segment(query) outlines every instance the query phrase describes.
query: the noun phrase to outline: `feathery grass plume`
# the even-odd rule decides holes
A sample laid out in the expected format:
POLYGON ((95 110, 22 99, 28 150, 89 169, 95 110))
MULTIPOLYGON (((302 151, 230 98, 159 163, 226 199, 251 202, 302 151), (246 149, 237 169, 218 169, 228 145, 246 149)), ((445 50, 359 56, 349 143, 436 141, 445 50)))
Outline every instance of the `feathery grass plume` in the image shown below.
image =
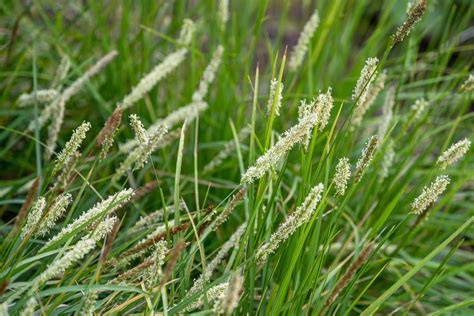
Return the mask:
POLYGON ((61 169, 65 166, 68 161, 78 149, 81 146, 82 142, 85 138, 87 133, 91 127, 91 124, 88 122, 83 122, 79 127, 75 129, 69 141, 65 145, 62 151, 58 154, 55 165, 53 171, 53 175, 57 173, 61 169))
POLYGON ((239 274, 234 274, 229 281, 229 287, 223 302, 223 306, 222 310, 223 314, 227 315, 231 315, 234 310, 238 305, 239 302, 243 284, 243 277, 239 274))
POLYGON ((121 225, 121 221, 115 221, 114 226, 111 231, 107 236, 103 247, 102 248, 99 259, 99 265, 101 266, 105 263, 108 256, 112 248, 113 243, 115 240, 119 231, 121 225))
POLYGON ((382 91, 385 86, 385 83, 387 76, 385 69, 376 79, 373 86, 368 91, 364 102, 359 104, 354 110, 351 122, 353 128, 355 126, 360 126, 363 117, 367 111, 377 98, 378 94, 382 91))
POLYGON ((390 125, 393 115, 393 109, 395 102, 395 91, 396 93, 395 85, 391 85, 387 91, 385 99, 385 102, 382 111, 382 120, 378 130, 378 138, 382 140, 385 136, 390 125))
POLYGON ((168 254, 168 249, 166 241, 160 241, 156 243, 154 252, 150 259, 152 263, 149 267, 143 270, 141 276, 142 281, 144 282, 147 289, 152 289, 160 280, 163 274, 162 267, 164 264, 166 255, 168 254))
POLYGON ((33 296, 29 298, 24 309, 21 311, 19 315, 22 316, 30 316, 34 315, 34 311, 37 305, 37 301, 33 296))
POLYGON ((145 144, 148 140, 148 136, 143 124, 139 118, 136 114, 132 114, 128 117, 130 118, 130 124, 134 132, 136 138, 139 142, 141 144, 145 144))
POLYGON ((318 122, 319 117, 318 113, 310 113, 299 120, 298 124, 294 126, 285 132, 275 145, 269 148, 263 155, 259 157, 254 165, 247 169, 247 171, 242 175, 241 182, 243 184, 249 184, 260 178, 272 167, 276 166, 282 157, 297 143, 305 141, 308 131, 312 129, 318 122))
POLYGON ((101 130, 97 136, 96 141, 95 147, 102 146, 101 153, 100 151, 99 158, 100 160, 104 160, 111 147, 113 146, 114 141, 114 137, 119 127, 121 122, 122 112, 122 108, 116 108, 112 114, 109 117, 101 130))
POLYGON ((326 93, 320 93, 316 99, 315 108, 316 106, 316 112, 320 115, 318 123, 319 131, 321 131, 325 128, 329 121, 332 108, 333 108, 334 102, 332 95, 332 89, 333 88, 329 87, 326 93))
POLYGON ((368 92, 370 89, 371 84, 375 78, 377 74, 376 68, 379 62, 378 58, 371 58, 366 59, 365 65, 361 71, 360 76, 353 91, 352 100, 356 101, 356 109, 364 105, 367 99, 368 92))
POLYGON ((464 156, 468 151, 471 145, 471 141, 465 138, 452 145, 444 152, 438 158, 436 163, 442 171, 447 168, 446 167, 454 163, 464 156))
MULTIPOLYGON (((45 106, 41 112, 40 112, 37 120, 38 128, 42 128, 48 120, 52 117, 54 112, 57 108, 59 103, 60 97, 56 97, 58 98, 53 99, 49 104, 45 106)), ((29 124, 26 130, 27 132, 31 132, 35 130, 36 126, 36 120, 32 120, 29 124)))
POLYGON ((235 208, 238 203, 244 198, 246 192, 246 188, 241 188, 239 191, 234 194, 229 202, 224 208, 223 210, 217 217, 214 221, 212 225, 212 230, 215 230, 227 220, 229 216, 235 208))
POLYGON ((344 157, 345 158, 341 158, 336 166, 336 172, 334 178, 335 189, 336 191, 335 195, 338 196, 342 196, 344 195, 347 188, 347 184, 351 174, 351 166, 348 158, 344 157))
POLYGON ((189 19, 186 19, 183 21, 183 25, 180 31, 180 36, 178 40, 178 43, 185 46, 190 44, 192 40, 192 38, 195 32, 195 25, 193 21, 189 19))
POLYGON ((21 234, 21 238, 24 239, 28 236, 32 234, 36 231, 38 223, 40 222, 42 216, 46 205, 46 201, 44 197, 40 196, 34 203, 28 213, 25 225, 22 229, 21 234))
POLYGON ((221 30, 225 30, 225 27, 227 23, 229 16, 229 0, 219 0, 218 9, 218 16, 221 30))
POLYGON ((117 105, 123 110, 131 107, 138 101, 144 97, 155 85, 165 77, 178 66, 182 63, 184 59, 188 49, 183 48, 174 52, 169 55, 149 73, 140 80, 139 82, 132 90, 123 100, 122 102, 117 105))
POLYGON ((33 181, 30 186, 26 197, 24 202, 15 219, 15 221, 13 231, 16 232, 21 226, 22 225, 25 218, 26 217, 31 204, 38 190, 41 178, 42 177, 38 176, 37 177, 33 179, 33 181))
POLYGON ((94 65, 90 68, 79 78, 63 91, 59 97, 55 108, 53 109, 54 113, 51 117, 52 121, 48 129, 47 149, 45 152, 45 158, 49 159, 55 150, 57 138, 63 121, 66 102, 73 96, 79 92, 82 88, 90 79, 90 78, 98 73, 118 55, 117 51, 112 51, 102 58, 94 65))
MULTIPOLYGON (((225 297, 229 287, 229 282, 225 282, 218 285, 211 287, 207 292, 207 299, 209 302, 214 304, 225 297)), ((185 313, 189 312, 198 308, 202 307, 204 303, 204 301, 203 297, 200 297, 188 305, 184 310, 185 313)), ((218 305, 215 305, 216 309, 218 308, 218 305)), ((216 312, 215 309, 214 312, 216 312)))
POLYGON ((47 244, 42 248, 47 248, 53 243, 74 232, 78 233, 84 229, 86 225, 98 220, 102 217, 112 213, 116 210, 120 208, 127 203, 130 199, 133 193, 133 189, 125 189, 110 196, 106 199, 96 204, 91 208, 67 226, 62 229, 59 233, 49 240, 47 244))
POLYGON ((387 145, 383 158, 381 165, 381 168, 379 173, 380 177, 380 181, 383 181, 388 175, 392 167, 395 155, 394 145, 394 141, 390 140, 387 145))
POLYGON ((287 239, 301 226, 309 221, 315 211, 319 201, 320 201, 324 187, 322 183, 320 183, 311 189, 311 190, 301 205, 289 216, 286 219, 271 236, 269 241, 259 247, 256 253, 256 259, 258 264, 262 264, 270 254, 274 253, 281 243, 287 239))
MULTIPOLYGON (((208 108, 208 104, 205 102, 195 102, 186 105, 178 109, 171 113, 166 117, 156 122, 149 127, 147 131, 148 134, 152 134, 163 125, 167 125, 170 129, 175 126, 179 123, 185 120, 189 122, 195 119, 198 114, 199 113, 204 111, 208 108)), ((123 144, 120 145, 120 151, 123 153, 127 153, 134 149, 139 143, 137 139, 132 139, 123 144)), ((179 137, 180 129, 177 130, 170 133, 170 137, 173 141, 177 137, 179 137)), ((166 137, 163 137, 163 143, 164 143, 166 137)))
MULTIPOLYGON (((203 171, 204 173, 208 173, 215 169, 217 166, 221 165, 224 160, 233 152, 236 147, 236 144, 235 140, 231 140, 224 144, 223 148, 209 163, 204 166, 203 171)), ((249 135, 250 135, 251 130, 247 127, 245 127, 238 133, 237 138, 239 142, 243 140, 249 135)))
POLYGON ((95 290, 89 290, 86 295, 83 307, 82 307, 80 315, 85 316, 92 316, 94 315, 95 307, 96 302, 98 298, 98 292, 95 290))
POLYGON ((71 194, 67 193, 58 196, 55 200, 53 204, 49 209, 44 218, 41 222, 34 235, 37 236, 45 236, 55 224, 57 220, 61 218, 66 210, 66 209, 71 202, 72 198, 71 194))
POLYGON ((376 135, 370 137, 366 144, 366 147, 364 148, 360 157, 356 164, 356 170, 354 176, 355 181, 356 183, 360 181, 362 177, 363 174, 369 165, 373 157, 376 148, 378 144, 378 139, 376 135))
POLYGON ((238 227, 234 234, 223 244, 221 248, 215 256, 207 266, 205 272, 203 273, 195 280, 193 285, 187 294, 188 297, 193 294, 203 289, 204 285, 209 282, 214 272, 225 257, 228 253, 233 247, 238 247, 241 237, 245 231, 246 227, 245 223, 238 227))
POLYGON ((167 129, 166 125, 162 125, 152 134, 148 136, 148 140, 144 143, 135 148, 127 157, 125 161, 121 163, 121 164, 114 175, 111 181, 118 181, 132 166, 136 169, 140 169, 144 167, 148 160, 148 157, 153 153, 162 137, 167 133, 167 129))
POLYGON ((460 89, 462 93, 463 92, 466 93, 472 91, 474 88, 474 76, 473 74, 469 74, 468 78, 466 80, 462 85, 460 89))
POLYGON ((434 182, 431 183, 429 187, 425 186, 421 194, 415 199, 411 205, 412 211, 414 214, 419 215, 423 213, 427 209, 434 203, 436 202, 439 196, 446 190, 447 186, 450 182, 450 178, 446 175, 441 175, 436 178, 434 182))
POLYGON ((419 0, 418 3, 412 5, 409 10, 407 14, 407 18, 404 22, 391 37, 391 44, 392 46, 399 42, 403 41, 405 37, 409 35, 410 32, 413 28, 416 23, 420 21, 422 17, 426 10, 427 4, 427 0, 419 0))
POLYGON ((201 102, 207 94, 210 84, 214 81, 216 73, 221 62, 222 56, 224 50, 223 46, 219 45, 215 51, 201 78, 198 88, 192 95, 192 102, 201 102))
POLYGON ((62 169, 58 176, 56 177, 56 181, 53 186, 52 190, 60 191, 66 189, 72 176, 72 174, 76 166, 78 160, 80 156, 80 152, 76 150, 66 162, 65 166, 62 169))
POLYGON ((57 90, 53 89, 46 89, 42 90, 37 90, 36 93, 23 94, 18 98, 17 103, 18 107, 24 107, 32 105, 35 103, 35 100, 40 104, 52 102, 57 96, 58 98, 59 93, 57 90))
POLYGON ((274 113, 277 117, 278 116, 280 115, 280 111, 282 100, 282 92, 284 88, 284 86, 282 82, 280 84, 278 88, 278 80, 275 78, 271 80, 270 85, 270 91, 267 106, 267 114, 270 114, 272 111, 274 100, 275 104, 274 113), (277 92, 278 89, 278 95, 275 95, 277 92))
POLYGON ((107 235, 112 229, 116 220, 119 220, 115 217, 109 217, 100 222, 96 229, 76 243, 76 245, 71 250, 67 252, 59 259, 52 262, 45 271, 40 274, 33 282, 30 288, 30 293, 34 292, 43 284, 54 277, 65 272, 69 268, 88 254, 92 250, 96 247, 96 243, 107 235))
POLYGON ((324 315, 324 311, 335 301, 341 292, 347 285, 353 276, 357 271, 367 260, 372 250, 375 243, 372 241, 366 245, 360 253, 356 260, 350 265, 348 269, 344 274, 338 281, 336 285, 329 295, 319 315, 324 315))
POLYGON ((290 71, 295 72, 301 67, 311 39, 315 32, 319 24, 320 20, 319 16, 317 11, 315 11, 305 25, 303 31, 301 32, 296 45, 293 49, 292 53, 290 57, 289 66, 290 71))
POLYGON ((429 103, 423 98, 420 99, 416 100, 414 104, 411 107, 411 111, 413 114, 413 118, 416 120, 422 119, 421 118, 425 110, 429 105, 429 103))
MULTIPOLYGON (((148 228, 160 222, 164 217, 164 208, 162 208, 143 217, 141 217, 129 231, 132 233, 135 232, 148 228)), ((173 214, 174 210, 174 206, 172 205, 168 205, 170 206, 166 206, 167 214, 169 215, 173 214)), ((184 201, 180 199, 180 202, 178 206, 179 210, 183 210, 184 208, 184 201)))
POLYGON ((51 87, 60 88, 63 80, 65 79, 69 71, 71 66, 71 62, 69 58, 67 56, 63 56, 61 60, 60 64, 56 71, 53 81, 51 84, 51 87))

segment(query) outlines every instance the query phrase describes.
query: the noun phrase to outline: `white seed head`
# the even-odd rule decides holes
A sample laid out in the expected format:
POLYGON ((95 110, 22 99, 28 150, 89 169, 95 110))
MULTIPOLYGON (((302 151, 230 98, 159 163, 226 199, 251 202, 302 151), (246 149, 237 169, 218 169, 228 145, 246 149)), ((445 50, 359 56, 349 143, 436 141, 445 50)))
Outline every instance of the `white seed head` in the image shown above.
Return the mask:
POLYGON ((461 91, 465 93, 467 93, 473 90, 474 88, 474 75, 470 73, 468 77, 461 87, 461 91))
POLYGON ((364 105, 366 101, 369 89, 371 84, 375 78, 377 74, 376 70, 379 60, 376 58, 368 58, 362 70, 359 78, 357 82, 352 95, 352 99, 357 102, 356 104, 356 108, 364 105))
POLYGON ((321 198, 324 187, 322 183, 321 183, 312 188, 312 189, 301 205, 289 216, 286 219, 271 236, 269 241, 259 247, 256 253, 256 259, 259 264, 263 263, 270 254, 274 253, 281 243, 287 239, 301 226, 310 220, 321 198))
POLYGON ((135 134, 135 138, 139 141, 140 144, 145 144, 148 140, 148 136, 143 124, 139 118, 136 114, 131 114, 130 117, 130 124, 135 134))
MULTIPOLYGON (((208 173, 213 170, 225 161, 227 157, 229 157, 235 149, 236 148, 236 144, 235 140, 231 140, 224 144, 223 148, 208 164, 207 163, 203 169, 203 173, 208 173)), ((237 138, 239 142, 244 140, 250 133, 251 132, 249 128, 246 127, 242 129, 241 130, 237 136, 237 138)))
POLYGON ((379 174, 380 176, 380 180, 383 181, 388 175, 392 167, 395 155, 394 147, 394 143, 391 139, 388 144, 382 160, 381 167, 379 174))
POLYGON ((274 103, 275 104, 274 109, 274 113, 277 117, 278 116, 280 115, 280 111, 282 100, 282 92, 284 87, 283 83, 278 84, 278 80, 275 78, 271 80, 270 85, 270 90, 269 97, 267 105, 267 112, 269 115, 272 111, 274 103))
POLYGON ((203 289, 204 285, 209 282, 213 274, 232 248, 239 246, 241 238, 246 228, 246 224, 244 223, 238 227, 234 234, 223 244, 221 248, 215 256, 207 266, 205 272, 199 276, 199 278, 195 280, 193 285, 186 295, 189 296, 203 289))
POLYGON ((229 18, 229 0, 219 0, 218 15, 219 20, 221 29, 224 30, 227 22, 229 18))
MULTIPOLYGON (((152 134, 154 133, 164 125, 168 126, 170 129, 185 120, 189 123, 195 119, 198 115, 200 113, 204 111, 208 108, 208 104, 205 102, 195 102, 186 105, 178 109, 171 113, 166 117, 157 121, 148 128, 147 133, 152 134)), ((128 153, 134 149, 139 143, 137 139, 133 139, 119 146, 121 153, 128 153)), ((173 135, 179 137, 180 128, 178 134, 173 135)), ((175 139, 177 137, 172 137, 171 140, 175 139)))
POLYGON ((28 213, 25 225, 22 229, 21 234, 21 238, 23 239, 27 236, 34 233, 36 231, 38 223, 39 223, 43 214, 46 205, 46 201, 45 198, 40 196, 35 202, 28 213))
POLYGON ((386 71, 382 71, 375 81, 373 86, 368 91, 364 102, 359 103, 354 110, 352 120, 352 126, 360 126, 363 117, 372 104, 374 103, 379 93, 384 89, 387 76, 386 71))
POLYGON ((425 186, 422 193, 417 197, 411 205, 412 211, 413 213, 418 215, 423 213, 427 209, 434 203, 436 202, 439 196, 446 190, 447 186, 450 182, 449 176, 445 175, 441 175, 436 178, 434 182, 431 183, 429 187, 425 186))
POLYGON ((40 104, 52 102, 59 95, 59 91, 58 91, 54 89, 46 89, 44 90, 37 90, 35 95, 35 93, 34 92, 27 94, 22 94, 18 99, 17 103, 18 107, 24 107, 33 105, 35 102, 35 100, 40 104))
POLYGON ((351 167, 348 158, 344 157, 345 158, 341 158, 336 166, 336 172, 334 177, 334 181, 336 193, 336 196, 342 196, 344 195, 347 188, 347 184, 351 174, 351 167))
POLYGON ((378 133, 378 138, 382 140, 385 136, 387 132, 390 125, 390 123, 393 117, 393 108, 395 104, 395 92, 396 90, 394 85, 392 85, 387 91, 385 99, 385 102, 382 111, 381 124, 380 122, 378 133))
POLYGON ((443 153, 438 157, 437 164, 440 168, 442 170, 446 169, 446 167, 454 163, 464 156, 468 151, 471 145, 471 141, 466 138, 452 145, 443 153))
POLYGON ((413 117, 416 121, 417 120, 421 119, 422 116, 429 104, 424 98, 422 98, 417 100, 416 100, 414 104, 411 107, 411 112, 413 113, 413 117))
POLYGON ((30 292, 34 292, 43 284, 55 276, 65 272, 69 268, 86 256, 89 252, 95 248, 97 242, 106 236, 112 229, 117 218, 113 217, 111 218, 107 218, 99 224, 95 230, 88 235, 82 238, 71 250, 67 252, 59 259, 52 262, 45 271, 40 274, 33 282, 31 286, 30 292))
POLYGON ((71 66, 71 62, 69 58, 67 56, 63 56, 59 65, 56 71, 54 79, 51 85, 52 87, 61 88, 62 81, 65 79, 69 71, 71 66))
POLYGON ((183 23, 183 25, 180 32, 180 36, 178 42, 179 44, 184 45, 189 45, 195 32, 195 25, 193 21, 189 19, 185 19, 183 23))
POLYGON ((96 302, 98 298, 98 292, 95 290, 91 290, 87 292, 84 303, 83 307, 82 307, 80 315, 85 316, 92 316, 94 315, 95 307, 96 302))
POLYGON ((66 209, 71 202, 72 198, 71 194, 67 193, 58 196, 55 200, 53 204, 48 211, 45 217, 40 226, 34 236, 42 236, 46 235, 55 224, 63 215, 65 213, 66 209))
POLYGON ((366 169, 369 165, 373 158, 374 153, 376 148, 378 144, 378 140, 377 136, 371 136, 367 142, 365 148, 364 148, 360 157, 356 164, 356 169, 354 177, 355 181, 358 182, 361 180, 362 176, 366 169))
POLYGON ((123 100, 119 105, 122 109, 126 109, 134 105, 138 101, 144 97, 156 84, 164 78, 172 71, 183 62, 188 49, 182 48, 173 53, 169 55, 149 73, 140 80, 139 82, 132 90, 123 100))
POLYGON ((87 133, 91 127, 91 124, 88 122, 83 122, 73 133, 69 141, 65 145, 63 149, 57 157, 55 166, 53 170, 53 174, 54 174, 66 165, 67 161, 71 158, 81 145, 83 140, 85 139, 87 133))
POLYGON ((114 181, 119 180, 125 172, 131 168, 140 169, 144 167, 147 162, 149 157, 155 150, 158 144, 163 137, 167 133, 167 129, 166 125, 162 125, 157 129, 152 134, 148 136, 148 139, 145 143, 141 144, 137 147, 129 154, 124 162, 122 162, 112 179, 114 181))
POLYGON ((241 182, 243 184, 249 184, 262 177, 270 168, 275 167, 283 156, 296 144, 305 141, 309 131, 318 123, 319 114, 313 112, 305 116, 299 120, 298 124, 292 127, 284 133, 277 143, 268 149, 263 155, 259 157, 254 165, 247 169, 247 171, 242 175, 241 182))
POLYGON ((229 285, 228 290, 224 299, 221 310, 225 315, 232 315, 232 313, 237 306, 239 302, 243 284, 243 277, 239 274, 234 274, 229 281, 229 285))
POLYGON ((112 213, 116 210, 120 208, 129 201, 133 193, 133 189, 125 189, 110 196, 106 199, 94 205, 92 208, 85 212, 73 222, 62 229, 59 233, 49 240, 47 244, 43 248, 49 247, 52 243, 57 241, 68 235, 81 232, 85 229, 87 225, 92 223, 107 215, 112 213))
MULTIPOLYGON (((211 288, 207 291, 207 300, 211 303, 213 304, 213 309, 216 313, 219 309, 220 303, 225 297, 225 293, 226 294, 228 290, 229 284, 230 283, 226 282, 215 286, 211 288)), ((203 297, 200 297, 200 298, 194 301, 187 306, 184 310, 184 312, 188 312, 201 307, 204 303, 203 297)))
POLYGON ((310 41, 314 34, 319 24, 320 19, 317 11, 315 11, 305 25, 303 30, 300 34, 298 41, 291 54, 289 62, 289 67, 290 71, 295 72, 300 68, 302 64, 308 48, 310 41))
POLYGON ((22 316, 33 316, 34 314, 35 309, 37 305, 37 301, 33 296, 29 298, 24 309, 21 311, 19 315, 22 316))
POLYGON ((332 108, 333 108, 334 103, 332 95, 332 89, 333 88, 329 87, 326 93, 320 93, 316 99, 316 103, 315 104, 316 110, 320 116, 318 126, 319 124, 319 131, 321 131, 325 128, 329 121, 332 108))
POLYGON ((210 85, 214 81, 216 73, 220 65, 224 49, 221 45, 219 45, 213 55, 203 74, 199 84, 198 89, 194 93, 192 97, 192 102, 201 102, 206 97, 210 85))

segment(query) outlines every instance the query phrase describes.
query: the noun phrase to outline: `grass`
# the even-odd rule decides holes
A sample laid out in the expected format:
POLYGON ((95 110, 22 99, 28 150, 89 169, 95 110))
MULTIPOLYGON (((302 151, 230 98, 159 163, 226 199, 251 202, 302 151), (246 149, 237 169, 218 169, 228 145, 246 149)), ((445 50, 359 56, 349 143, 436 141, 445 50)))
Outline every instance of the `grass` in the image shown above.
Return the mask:
POLYGON ((216 313, 237 314, 355 315, 392 314, 417 315, 469 315, 474 309, 473 274, 474 159, 472 148, 443 171, 436 162, 439 156, 453 144, 465 138, 472 141, 474 128, 473 93, 462 89, 471 71, 474 45, 471 23, 474 7, 469 1, 429 1, 425 14, 402 42, 391 45, 390 37, 407 18, 405 1, 229 1, 229 21, 221 23, 221 1, 84 1, 80 3, 59 3, 48 0, 31 2, 5 1, 0 4, 0 78, 0 219, 0 313, 31 314, 146 314, 216 313), (135 137, 127 116, 137 114, 146 128, 191 102, 203 74, 219 44, 225 49, 208 92, 202 97, 208 108, 169 127, 170 141, 160 140, 143 168, 131 168, 115 182, 114 175, 131 150, 121 151, 120 146, 135 137), (323 129, 313 128, 307 149, 297 144, 255 182, 241 184, 241 176, 298 121, 298 107, 304 98, 308 103, 331 86, 334 103, 328 123, 323 129), (167 56, 181 48, 187 49, 187 57, 132 106, 124 111, 107 158, 100 160, 101 146, 95 146, 97 135, 116 107, 138 82, 167 56), (115 49, 119 54, 67 101, 53 160, 45 159, 48 128, 58 116, 55 110, 42 128, 40 120, 47 104, 38 101, 38 92, 52 88, 60 90, 68 87, 99 59, 115 49), (351 97, 364 64, 369 57, 378 57, 377 73, 368 74, 376 80, 383 69, 387 74, 385 86, 363 117, 360 127, 352 124, 359 96, 351 97), (322 182, 321 199, 307 219, 262 262, 255 254, 305 200, 312 188, 322 182), (34 230, 21 239, 22 226, 32 220, 31 207, 37 197, 46 197, 46 207, 37 226, 43 225, 57 197, 67 192, 74 198, 46 236, 36 236, 34 230), (54 158, 66 145, 73 132, 84 120, 91 123, 77 160, 62 187, 58 185, 54 158), (116 216, 116 225, 79 259, 41 283, 37 282, 47 270, 78 249, 77 244, 100 234, 96 226, 116 216), (287 67, 300 33, 313 11, 318 10, 320 23, 310 41, 302 66, 294 73, 287 67), (130 201, 114 199, 93 217, 45 248, 44 244, 97 203, 128 187, 136 191, 130 201), (412 213, 412 202, 441 174, 451 179, 444 192, 419 215, 412 213), (360 181, 353 180, 356 164, 370 136, 377 135, 384 124, 388 124, 360 181), (353 172, 344 195, 335 195, 334 177, 339 158, 348 157, 353 172), (186 18, 195 22, 196 30, 189 43, 180 42, 180 30, 186 18), (228 145, 232 151, 220 164, 208 171, 203 168, 228 145), (63 58, 70 60, 70 69, 55 87, 58 66, 63 58), (275 96, 283 92, 279 117, 277 97, 269 100, 270 81, 277 79, 275 96), (429 104, 419 117, 414 114, 411 106, 423 97, 429 104), (19 107, 18 97, 24 93, 33 93, 32 106, 19 107), (200 275, 210 275, 196 291, 190 291, 200 275), (387 122, 387 100, 393 99, 392 118, 387 122), (217 298, 212 294, 226 282, 232 283, 217 298), (230 239, 241 224, 246 225, 241 237, 230 239), (158 241, 163 239, 169 251, 160 254, 158 241), (228 219, 219 226, 220 216, 229 213, 228 219), (245 127, 250 131, 247 137, 238 136, 245 127), (393 163, 387 156, 393 143, 393 163), (224 251, 228 240, 234 241, 229 251, 224 251), (38 176, 39 186, 31 185, 38 176))

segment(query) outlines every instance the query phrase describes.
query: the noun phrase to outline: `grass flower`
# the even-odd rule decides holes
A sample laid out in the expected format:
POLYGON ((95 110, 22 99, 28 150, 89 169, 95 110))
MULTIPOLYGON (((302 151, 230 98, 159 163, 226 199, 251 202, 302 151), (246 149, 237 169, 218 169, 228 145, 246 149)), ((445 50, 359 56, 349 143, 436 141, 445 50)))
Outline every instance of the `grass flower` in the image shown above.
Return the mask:
POLYGON ((195 25, 193 21, 189 19, 185 19, 183 23, 183 25, 180 32, 180 36, 178 42, 180 44, 186 46, 186 45, 190 45, 191 42, 196 29, 195 25))
POLYGON ((23 239, 32 234, 37 230, 37 226, 40 221, 44 211, 46 205, 46 201, 44 197, 39 197, 34 203, 31 208, 27 215, 26 222, 21 232, 21 238, 23 239))
POLYGON ((227 315, 231 315, 232 313, 238 305, 239 302, 243 284, 243 277, 239 274, 234 274, 229 281, 229 286, 225 297, 222 305, 222 309, 218 309, 224 314, 227 315))
POLYGON ((299 120, 298 124, 286 131, 274 146, 270 147, 263 155, 259 157, 254 165, 247 169, 247 171, 241 176, 241 184, 249 184, 260 178, 272 167, 276 166, 282 157, 296 144, 305 141, 308 133, 318 122, 319 117, 317 113, 310 113, 299 120))
POLYGON ((112 180, 115 181, 119 180, 126 171, 133 167, 136 169, 140 169, 144 167, 148 160, 148 158, 153 152, 156 148, 159 142, 162 138, 167 132, 167 127, 164 125, 159 128, 152 134, 148 136, 148 140, 144 143, 135 148, 127 157, 125 161, 121 164, 114 175, 112 180))
POLYGON ((148 142, 148 136, 143 124, 136 114, 131 114, 130 117, 130 124, 134 132, 136 138, 139 142, 140 144, 144 144, 148 142))
POLYGON ((351 174, 351 167, 348 158, 345 157, 340 159, 336 167, 336 172, 334 177, 334 181, 336 193, 336 196, 342 196, 344 195, 347 188, 347 184, 351 174))
POLYGON ((419 215, 429 208, 432 204, 436 202, 439 196, 446 190, 447 186, 450 182, 449 176, 445 175, 441 175, 436 178, 435 181, 431 183, 429 187, 424 187, 422 193, 415 199, 411 205, 412 211, 414 214, 419 215))
POLYGON ((319 16, 317 11, 315 11, 305 25, 304 28, 299 37, 296 45, 293 49, 289 62, 289 67, 290 71, 295 72, 301 67, 304 58, 308 49, 309 43, 315 32, 319 24, 320 20, 319 16))
POLYGON ((38 304, 36 299, 33 296, 29 298, 24 309, 20 312, 20 316, 30 316, 34 315, 34 313, 35 309, 38 304))
POLYGON ((365 171, 369 165, 373 158, 374 153, 376 148, 378 144, 378 140, 377 136, 371 136, 368 141, 365 148, 364 148, 360 157, 356 164, 356 170, 354 176, 355 181, 356 183, 360 181, 365 171))
POLYGON ((17 103, 19 108, 20 107, 24 107, 32 105, 36 102, 40 104, 52 102, 54 99, 58 97, 59 93, 57 90, 53 89, 47 89, 43 90, 37 90, 35 94, 35 92, 27 94, 23 94, 19 97, 17 103))
POLYGON ((320 201, 324 187, 322 183, 321 183, 312 188, 310 192, 303 202, 278 228, 271 236, 269 241, 259 247, 256 253, 256 259, 259 264, 264 262, 270 254, 274 253, 281 243, 287 239, 301 226, 309 221, 315 211, 319 201, 320 201))
MULTIPOLYGON (((207 292, 207 300, 213 304, 213 309, 216 314, 219 310, 219 302, 223 300, 224 299, 229 287, 229 282, 225 282, 210 288, 207 292)), ((201 297, 190 304, 186 307, 184 311, 187 312, 194 310, 201 307, 204 303, 204 299, 201 297)))
POLYGON ((274 112, 276 116, 280 116, 280 111, 282 99, 282 92, 284 87, 283 83, 278 84, 278 80, 275 78, 271 80, 269 97, 267 105, 267 113, 271 114, 273 107, 274 102, 275 104, 274 112))
POLYGON ((84 237, 75 245, 73 249, 67 252, 59 259, 52 262, 45 271, 40 274, 33 282, 30 288, 30 292, 34 292, 44 283, 54 277, 66 271, 71 266, 86 256, 90 251, 96 247, 96 243, 107 235, 112 229, 117 218, 112 216, 111 218, 107 218, 98 225, 95 231, 84 237))
MULTIPOLYGON (((223 148, 209 163, 204 166, 203 171, 205 173, 209 173, 224 162, 236 148, 236 144, 235 140, 231 140, 224 144, 223 148)), ((250 133, 251 132, 249 128, 246 127, 242 129, 241 130, 237 136, 238 141, 241 141, 245 139, 250 133)))
POLYGON ((91 124, 88 122, 83 122, 73 133, 69 141, 65 145, 62 151, 58 155, 56 159, 56 163, 53 170, 53 174, 55 174, 65 166, 68 161, 74 154, 78 150, 86 136, 86 134, 89 130, 91 128, 91 124))
POLYGON ((74 221, 61 230, 60 232, 48 241, 48 243, 42 248, 48 248, 52 244, 58 241, 71 234, 76 233, 76 234, 85 229, 87 225, 99 220, 109 214, 111 214, 116 210, 120 208, 127 203, 130 199, 133 193, 133 189, 125 189, 110 196, 106 199, 96 204, 90 209, 84 213, 74 221))
POLYGON ((394 145, 395 147, 393 140, 390 140, 387 145, 383 158, 381 165, 381 168, 379 173, 380 177, 380 180, 383 181, 388 175, 392 167, 394 160, 395 154, 394 145))
POLYGON ((195 103, 202 102, 206 95, 207 95, 210 84, 214 81, 216 73, 221 62, 222 57, 224 49, 220 44, 215 51, 210 61, 205 70, 199 83, 198 89, 193 93, 192 100, 195 103))
POLYGON ((405 37, 409 35, 415 24, 420 21, 426 10, 427 4, 427 0, 419 0, 418 3, 412 5, 409 10, 407 18, 404 22, 391 37, 391 41, 392 45, 394 45, 399 42, 403 41, 405 37))
POLYGON ((233 195, 230 201, 225 207, 223 211, 219 214, 215 220, 212 225, 212 229, 215 230, 227 220, 229 216, 235 208, 238 203, 244 198, 246 192, 246 188, 243 188, 233 195))
POLYGON ((381 91, 384 89, 387 76, 386 71, 382 71, 382 72, 376 79, 373 86, 368 91, 365 100, 356 107, 353 113, 352 120, 351 122, 353 126, 360 126, 363 117, 367 111, 374 102, 381 91))
POLYGON ((221 30, 224 30, 226 25, 229 18, 229 0, 219 0, 218 9, 218 16, 220 24, 221 30))
POLYGON ((45 236, 55 224, 64 214, 68 206, 72 200, 72 196, 68 192, 57 197, 39 226, 34 236, 45 236))
POLYGON ((414 104, 411 107, 411 111, 413 114, 413 118, 416 120, 420 120, 427 107, 429 106, 429 103, 423 98, 416 100, 414 104))
POLYGON ((357 109, 357 108, 362 107, 367 107, 365 104, 367 99, 368 91, 370 91, 370 87, 377 74, 376 70, 379 62, 378 58, 368 58, 362 70, 359 78, 357 82, 352 95, 352 100, 356 101, 356 110, 354 111, 362 111, 357 109))
POLYGON ((465 93, 467 93, 473 90, 474 88, 474 75, 470 73, 468 77, 461 87, 461 91, 465 93))
POLYGON ((464 156, 468 151, 472 142, 466 138, 465 138, 452 145, 444 152, 439 156, 437 160, 437 164, 440 168, 442 170, 446 169, 446 167, 454 163, 464 156))
POLYGON ((383 139, 385 136, 387 132, 391 122, 393 115, 393 108, 395 104, 395 92, 396 90, 394 85, 392 85, 387 91, 386 97, 385 98, 385 102, 382 111, 382 120, 379 126, 378 135, 378 139, 383 139))

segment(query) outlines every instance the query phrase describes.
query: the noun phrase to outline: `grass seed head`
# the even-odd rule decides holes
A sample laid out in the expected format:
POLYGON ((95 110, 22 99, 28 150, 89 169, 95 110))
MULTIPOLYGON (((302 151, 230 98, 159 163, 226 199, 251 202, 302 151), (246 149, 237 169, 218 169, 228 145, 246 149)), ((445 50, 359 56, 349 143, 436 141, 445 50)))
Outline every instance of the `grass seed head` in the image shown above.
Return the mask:
POLYGON ((447 166, 453 164, 464 156, 468 151, 471 145, 471 141, 465 138, 456 143, 451 145, 448 149, 439 156, 437 160, 437 164, 441 170, 445 170, 447 166))
POLYGON ((421 214, 431 206, 446 189, 448 184, 450 183, 450 178, 446 175, 441 175, 436 178, 435 181, 431 183, 429 187, 425 186, 422 193, 415 199, 411 205, 413 213, 417 215, 421 214))

